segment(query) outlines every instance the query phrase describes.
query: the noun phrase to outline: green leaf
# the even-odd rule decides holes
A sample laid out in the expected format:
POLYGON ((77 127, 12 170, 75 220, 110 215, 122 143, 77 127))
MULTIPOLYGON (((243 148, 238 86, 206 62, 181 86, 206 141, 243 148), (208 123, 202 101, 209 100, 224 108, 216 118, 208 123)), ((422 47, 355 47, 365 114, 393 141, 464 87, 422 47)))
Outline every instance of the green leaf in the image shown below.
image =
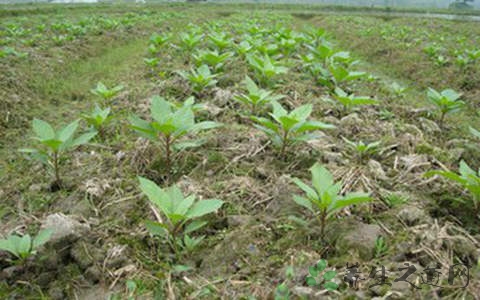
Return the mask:
POLYGON ((16 246, 15 246, 10 238, 6 239, 0 239, 0 250, 5 251, 7 251, 14 255, 18 257, 19 256, 17 251, 16 246))
POLYGON ((309 273, 313 278, 314 276, 314 278, 318 276, 319 271, 317 270, 315 266, 309 266, 308 271, 309 269, 309 273))
POLYGON ((319 163, 315 163, 315 165, 310 168, 310 169, 312 176, 312 184, 316 190, 318 195, 320 195, 331 186, 334 182, 332 174, 323 166, 322 167, 319 163))
POLYGON ((332 279, 336 276, 337 272, 332 270, 325 272, 323 276, 323 278, 327 281, 331 280, 332 279))
POLYGON ((197 123, 191 128, 192 132, 196 132, 204 130, 216 128, 222 126, 222 124, 220 123, 215 122, 211 121, 203 121, 205 122, 201 122, 197 123))
POLYGON ((314 212, 312 205, 312 203, 307 199, 303 197, 297 195, 293 195, 293 199, 295 202, 296 203, 306 208, 312 212, 314 212))
POLYGON ((303 105, 295 109, 289 113, 289 116, 297 120, 306 120, 310 115, 313 109, 313 106, 310 104, 305 104, 307 105, 303 105))
POLYGON ((49 229, 43 229, 45 230, 40 230, 35 238, 34 238, 32 246, 33 249, 36 249, 46 243, 50 238, 53 232, 53 230, 49 229))
POLYGON ((208 223, 207 221, 195 220, 193 221, 185 227, 184 232, 186 234, 188 234, 198 230, 204 226, 208 223))
POLYGON ((173 268, 173 272, 178 273, 186 272, 192 270, 193 270, 193 268, 189 266, 183 265, 175 265, 173 268))
POLYGON ((188 219, 192 219, 198 217, 217 211, 223 204, 223 201, 215 199, 211 199, 207 200, 204 200, 196 202, 187 213, 186 215, 188 219))
POLYGON ((32 243, 31 238, 29 234, 27 234, 23 236, 16 245, 17 251, 20 254, 21 258, 25 258, 29 256, 31 254, 32 250, 32 243))
POLYGON ((477 130, 471 127, 469 127, 469 129, 471 133, 471 134, 480 139, 480 131, 477 130))
POLYGON ((306 277, 306 282, 308 286, 313 286, 317 285, 316 279, 313 277, 310 276, 306 277))
POLYGON ((79 120, 76 120, 71 123, 58 132, 58 139, 62 141, 63 142, 67 142, 65 141, 70 140, 77 129, 79 124, 79 120))
POLYGON ((46 122, 42 120, 36 119, 34 119, 32 123, 33 129, 35 133, 40 139, 41 140, 50 140, 55 138, 55 132, 51 125, 46 122))
POLYGON ((145 226, 149 232, 151 234, 155 236, 159 236, 163 237, 167 235, 168 231, 168 227, 165 224, 157 222, 146 220, 145 221, 145 226))
POLYGON ((334 283, 336 282, 329 281, 329 282, 324 283, 324 285, 323 285, 326 290, 331 291, 336 290, 338 288, 338 284, 334 283))
POLYGON ((161 209, 164 214, 167 215, 171 214, 173 212, 173 208, 170 200, 164 190, 159 187, 152 181, 142 177, 138 177, 140 184, 140 188, 145 195, 147 195, 148 199, 160 209, 161 209))
POLYGON ((158 123, 163 124, 168 118, 172 112, 171 108, 171 104, 168 102, 163 98, 158 96, 154 96, 151 101, 151 114, 152 118, 156 120, 158 123))
POLYGON ((298 178, 293 178, 292 181, 300 188, 306 193, 308 198, 317 198, 318 196, 314 189, 313 189, 298 178))
POLYGON ((97 132, 95 131, 91 132, 89 132, 81 135, 77 138, 75 139, 71 145, 72 148, 78 146, 83 145, 90 141, 91 139, 97 135, 97 132))
POLYGON ((320 272, 324 270, 325 270, 325 269, 327 265, 327 264, 326 260, 322 259, 317 262, 316 269, 320 272))

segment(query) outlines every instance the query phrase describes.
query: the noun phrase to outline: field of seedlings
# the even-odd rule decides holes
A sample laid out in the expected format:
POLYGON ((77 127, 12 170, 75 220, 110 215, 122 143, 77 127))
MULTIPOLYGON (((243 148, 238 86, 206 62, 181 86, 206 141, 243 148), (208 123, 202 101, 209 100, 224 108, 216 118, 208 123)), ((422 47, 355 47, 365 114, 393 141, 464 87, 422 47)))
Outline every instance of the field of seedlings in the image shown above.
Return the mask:
POLYGON ((382 299, 480 299, 480 27, 478 23, 430 18, 327 13, 321 7, 200 4, 175 4, 147 5, 43 5, 3 6, 0 16, 0 299, 382 299))

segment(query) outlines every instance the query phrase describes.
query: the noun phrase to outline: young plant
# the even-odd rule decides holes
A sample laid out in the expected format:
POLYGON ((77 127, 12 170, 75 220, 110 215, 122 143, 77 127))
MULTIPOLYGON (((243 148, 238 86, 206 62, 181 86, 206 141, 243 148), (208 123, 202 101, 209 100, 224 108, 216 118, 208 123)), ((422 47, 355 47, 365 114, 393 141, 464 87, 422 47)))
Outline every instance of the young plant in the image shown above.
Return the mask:
POLYGON ((471 127, 469 127, 470 133, 474 136, 480 139, 480 131, 477 130, 471 127))
POLYGON ((144 58, 143 60, 146 66, 148 66, 151 70, 155 70, 153 69, 158 66, 159 62, 159 58, 144 58))
POLYGON ((281 95, 272 95, 272 91, 265 90, 258 87, 255 83, 250 77, 246 76, 244 82, 246 88, 249 94, 243 94, 234 96, 233 99, 249 107, 250 107, 250 113, 254 116, 256 113, 258 108, 275 101, 282 99, 285 96, 281 95))
POLYGON ((118 85, 112 88, 107 88, 103 83, 99 82, 98 81, 96 88, 91 90, 92 93, 96 95, 101 97, 104 101, 108 101, 114 97, 121 91, 122 91, 124 87, 122 85, 118 85))
POLYGON ((273 78, 281 74, 286 74, 289 68, 282 66, 277 62, 273 60, 270 56, 266 55, 261 57, 254 55, 247 55, 247 60, 249 64, 253 69, 256 73, 258 77, 261 81, 261 83, 268 86, 272 84, 273 78))
POLYGON ((290 112, 286 111, 277 101, 272 101, 273 112, 269 114, 273 120, 261 117, 252 116, 251 119, 256 122, 255 127, 263 131, 272 141, 274 145, 280 148, 280 156, 285 157, 287 148, 299 142, 306 141, 316 138, 317 136, 310 131, 335 128, 335 126, 318 121, 312 120, 308 120, 313 108, 311 104, 303 105, 290 112))
POLYGON ((381 142, 379 141, 374 142, 365 144, 363 141, 356 142, 349 140, 344 137, 341 138, 345 141, 351 152, 353 152, 355 157, 357 158, 358 162, 363 163, 369 157, 378 153, 381 142))
POLYGON ((310 168, 312 176, 312 184, 313 188, 303 182, 297 178, 293 178, 293 182, 306 193, 306 197, 295 195, 293 196, 293 200, 298 204, 306 208, 316 216, 320 225, 321 238, 324 239, 326 222, 330 218, 338 211, 348 206, 368 202, 372 200, 369 194, 357 192, 349 193, 343 196, 339 194, 343 186, 341 181, 335 183, 333 176, 326 168, 317 163, 310 168))
POLYGON ((104 127, 108 122, 111 119, 110 114, 111 110, 109 106, 108 108, 102 109, 96 104, 94 110, 89 114, 83 114, 82 116, 85 121, 97 131, 102 139, 106 138, 105 137, 104 127))
POLYGON ((383 256, 388 251, 388 247, 386 243, 384 238, 380 236, 375 240, 375 257, 379 258, 383 256))
POLYGON ((145 121, 136 116, 130 118, 131 127, 142 136, 154 142, 160 142, 162 150, 165 154, 165 165, 167 174, 170 174, 173 151, 180 151, 189 148, 200 146, 204 142, 201 140, 194 140, 186 142, 179 142, 179 139, 187 135, 194 135, 200 131, 214 128, 221 125, 215 122, 207 121, 196 123, 194 118, 193 105, 190 101, 181 107, 177 107, 173 104, 158 96, 154 96, 151 102, 151 116, 154 121, 145 121))
POLYGON ((368 74, 364 73, 366 72, 350 71, 345 67, 340 64, 336 63, 328 63, 328 69, 330 73, 331 77, 326 77, 322 73, 317 79, 318 82, 332 89, 334 88, 338 88, 340 84, 344 82, 351 81, 364 77, 368 74))
POLYGON ((179 249, 183 248, 188 251, 194 250, 205 236, 193 238, 188 235, 206 225, 206 221, 197 220, 203 216, 215 212, 223 205, 223 201, 214 199, 195 201, 195 195, 184 196, 179 188, 175 185, 162 189, 153 182, 143 177, 139 177, 140 188, 150 201, 153 204, 161 211, 166 220, 162 222, 146 221, 146 227, 152 235, 156 235, 167 238, 170 246, 176 255, 180 253, 179 249))
POLYGON ((223 69, 223 67, 228 59, 234 55, 230 52, 226 52, 222 54, 219 54, 218 50, 215 50, 211 51, 199 51, 195 54, 193 54, 193 56, 196 62, 197 66, 202 66, 200 65, 205 64, 211 67, 215 73, 221 72, 223 69))
POLYGON ((354 107, 365 105, 373 105, 378 103, 377 100, 364 96, 356 96, 353 94, 348 95, 345 91, 340 88, 336 87, 338 88, 335 88, 335 93, 333 96, 343 107, 343 113, 344 115, 350 113, 354 107))
POLYGON ((227 34, 223 33, 211 33, 209 36, 209 38, 213 45, 220 51, 222 51, 227 48, 231 46, 233 42, 232 39, 227 36, 227 34))
POLYGON ((203 34, 191 33, 181 33, 180 35, 181 47, 185 50, 189 51, 193 50, 196 46, 200 44, 200 43, 204 37, 204 35, 203 34))
POLYGON ((244 57, 253 50, 253 46, 247 41, 243 41, 241 42, 235 46, 237 52, 240 56, 244 57))
POLYGON ((153 33, 150 37, 149 42, 150 40, 150 43, 156 46, 162 47, 164 45, 171 39, 171 35, 167 34, 164 34, 160 35, 156 33, 153 33))
POLYGON ((192 86, 194 91, 198 94, 208 87, 214 86, 218 81, 214 79, 219 75, 217 74, 212 74, 208 66, 206 65, 202 65, 196 70, 192 68, 190 73, 182 72, 183 71, 178 72, 183 78, 189 81, 192 86))
POLYGON ((391 89, 394 94, 398 97, 403 97, 405 93, 408 89, 407 87, 404 87, 397 83, 398 82, 393 82, 390 86, 391 89))
POLYGON ((430 87, 427 92, 427 96, 429 101, 436 106, 440 113, 440 116, 438 122, 440 128, 443 128, 444 120, 446 115, 452 113, 459 111, 466 103, 458 99, 462 96, 458 93, 451 89, 444 90, 440 93, 430 87))
POLYGON ((20 260, 23 261, 35 254, 39 247, 48 242, 53 231, 49 229, 45 229, 38 232, 37 236, 33 238, 28 234, 26 234, 21 237, 17 235, 10 235, 4 239, 0 239, 0 250, 9 252, 20 260))
POLYGON ((72 150, 81 145, 85 144, 97 134, 97 132, 88 132, 83 134, 76 138, 74 136, 79 124, 79 120, 74 121, 66 126, 59 130, 55 130, 51 125, 44 121, 35 118, 32 123, 33 130, 36 135, 34 139, 40 142, 40 147, 33 149, 35 148, 20 149, 21 152, 32 154, 33 158, 38 160, 48 166, 53 168, 55 176, 55 180, 54 184, 59 187, 61 186, 60 169, 60 161, 62 157, 68 150, 72 150))
POLYGON ((459 167, 459 174, 449 171, 429 171, 425 173, 425 177, 430 177, 435 175, 439 175, 446 178, 454 181, 460 184, 463 188, 468 190, 473 198, 473 203, 476 213, 478 213, 480 209, 480 204, 479 206, 480 198, 480 168, 477 172, 472 169, 462 160, 459 167))

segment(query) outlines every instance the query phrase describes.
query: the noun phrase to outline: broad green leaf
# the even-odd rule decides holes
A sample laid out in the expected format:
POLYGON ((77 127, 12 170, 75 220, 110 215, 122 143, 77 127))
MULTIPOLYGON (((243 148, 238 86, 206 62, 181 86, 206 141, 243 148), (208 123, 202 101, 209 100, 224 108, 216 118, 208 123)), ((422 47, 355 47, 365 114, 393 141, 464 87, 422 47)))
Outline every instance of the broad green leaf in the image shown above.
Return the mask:
POLYGON ((185 227, 184 232, 185 234, 189 234, 190 233, 198 230, 204 226, 208 223, 207 221, 195 220, 194 220, 185 227))
POLYGON ((163 98, 158 96, 153 96, 151 102, 151 115, 153 119, 155 119, 158 123, 163 124, 167 119, 171 113, 171 104, 168 102, 163 98))
POLYGON ((323 285, 326 290, 331 291, 336 290, 338 288, 338 284, 334 283, 336 282, 329 281, 329 282, 324 283, 324 285, 323 285))
POLYGON ((20 255, 23 259, 24 258, 28 257, 32 250, 32 243, 31 238, 29 234, 27 234, 20 238, 19 243, 16 244, 17 251, 20 255))
POLYGON ((71 145, 71 147, 74 147, 86 144, 88 142, 94 137, 98 134, 97 133, 96 131, 92 132, 88 132, 81 135, 77 138, 75 139, 71 145))
POLYGON ((18 256, 18 253, 16 247, 13 243, 11 239, 0 239, 0 250, 5 251, 7 251, 16 256, 18 256))
POLYGON ((173 212, 173 208, 170 200, 164 190, 159 187, 152 181, 145 178, 139 176, 138 179, 140 183, 140 188, 145 195, 147 195, 148 199, 160 209, 161 209, 164 214, 167 215, 171 214, 173 212))
POLYGON ((323 166, 322 166, 318 163, 314 164, 310 169, 312 176, 312 184, 316 190, 319 195, 321 194, 330 187, 334 183, 332 174, 323 166))
POLYGON ((327 281, 328 281, 334 278, 336 275, 337 274, 336 271, 331 270, 326 272, 325 272, 323 276, 323 278, 327 281))
POLYGON ((202 122, 197 123, 191 128, 192 132, 197 132, 199 131, 211 129, 220 127, 223 124, 211 121, 204 121, 202 122))
POLYGON ((168 231, 168 227, 164 224, 158 222, 148 221, 150 220, 145 220, 145 226, 150 233, 150 234, 163 237, 167 235, 168 231))
POLYGON ((73 137, 73 135, 77 129, 79 124, 79 120, 76 120, 74 121, 62 129, 58 132, 58 139, 62 141, 63 142, 65 142, 73 137))
POLYGON ((314 212, 311 201, 308 199, 297 195, 293 195, 293 200, 298 204, 306 208, 312 212, 314 212))
POLYGON ((35 133, 41 141, 42 140, 50 140, 55 138, 55 132, 51 125, 46 122, 42 120, 36 119, 34 119, 32 123, 33 129, 35 133))
POLYGON ((308 271, 309 269, 309 274, 313 277, 317 277, 318 275, 318 270, 313 266, 309 266, 308 271))
POLYGON ((316 265, 316 269, 320 272, 324 270, 325 270, 325 269, 327 265, 327 264, 326 260, 322 259, 318 261, 316 265))
POLYGON ((471 127, 469 127, 469 129, 471 133, 471 134, 480 139, 480 131, 477 130, 471 127))
POLYGON ((193 204, 195 200, 195 196, 193 195, 191 195, 179 201, 177 199, 173 202, 174 206, 174 212, 175 214, 184 215, 186 214, 188 210, 193 204))
POLYGON ((205 215, 216 211, 223 205, 223 201, 215 199, 210 199, 208 200, 204 200, 196 202, 187 213, 187 218, 191 219, 205 215))
POLYGON ((329 124, 318 121, 306 121, 297 125, 293 130, 298 133, 302 133, 306 131, 319 130, 328 129, 332 129, 337 128, 333 125, 329 124))
POLYGON ((313 189, 298 178, 293 178, 292 181, 300 188, 306 193, 308 198, 317 198, 318 196, 314 189, 313 189))
POLYGON ((303 105, 295 109, 289 113, 289 116, 297 120, 306 120, 310 115, 313 109, 313 106, 310 104, 305 104, 307 105, 303 105))
POLYGON ((53 230, 49 229, 42 229, 44 230, 40 230, 37 235, 34 239, 33 241, 32 248, 35 249, 44 244, 49 240, 53 232, 53 230))

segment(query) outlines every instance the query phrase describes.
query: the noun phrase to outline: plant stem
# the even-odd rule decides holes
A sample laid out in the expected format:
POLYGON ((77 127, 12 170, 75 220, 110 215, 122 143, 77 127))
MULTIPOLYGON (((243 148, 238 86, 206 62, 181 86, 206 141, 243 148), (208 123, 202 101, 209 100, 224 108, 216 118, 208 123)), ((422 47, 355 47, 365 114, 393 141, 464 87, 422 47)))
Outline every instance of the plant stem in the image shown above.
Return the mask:
POLYGON ((170 175, 171 171, 171 148, 170 150, 171 143, 171 139, 170 135, 166 135, 165 138, 165 148, 166 154, 165 161, 167 173, 167 175, 170 175))
POLYGON ((319 215, 320 219, 321 233, 320 231, 321 240, 324 241, 325 233, 325 225, 326 221, 327 213, 326 209, 323 209, 320 216, 319 215))
POLYGON ((440 129, 444 129, 443 128, 444 119, 446 114, 445 112, 442 112, 441 115, 439 122, 439 125, 440 129))
POLYGON ((58 151, 54 151, 53 155, 54 163, 55 180, 58 185, 60 185, 59 164, 58 166, 58 151))
POLYGON ((288 139, 288 135, 289 131, 284 131, 284 134, 282 140, 282 146, 281 150, 280 155, 284 160, 285 158, 286 152, 285 154, 288 139))

